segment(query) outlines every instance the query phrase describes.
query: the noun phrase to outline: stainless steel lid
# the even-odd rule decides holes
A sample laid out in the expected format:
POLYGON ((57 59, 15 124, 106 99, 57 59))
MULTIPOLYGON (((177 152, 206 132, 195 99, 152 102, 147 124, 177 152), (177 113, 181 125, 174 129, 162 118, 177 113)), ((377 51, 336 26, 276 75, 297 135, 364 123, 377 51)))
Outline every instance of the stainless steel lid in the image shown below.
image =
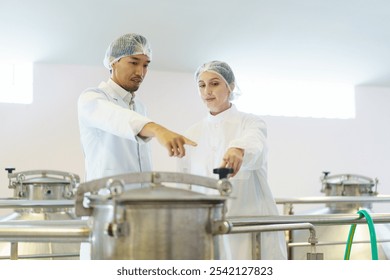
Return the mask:
POLYGON ((324 178, 323 179, 323 183, 334 185, 368 185, 375 186, 376 184, 375 180, 372 179, 364 176, 352 174, 341 174, 339 175, 328 176, 324 178))
POLYGON ((78 175, 67 172, 58 171, 52 170, 29 170, 31 171, 26 171, 15 173, 9 172, 8 176, 10 183, 10 187, 14 187, 16 184, 20 184, 24 185, 29 184, 71 184, 75 185, 79 183, 80 179, 78 175))

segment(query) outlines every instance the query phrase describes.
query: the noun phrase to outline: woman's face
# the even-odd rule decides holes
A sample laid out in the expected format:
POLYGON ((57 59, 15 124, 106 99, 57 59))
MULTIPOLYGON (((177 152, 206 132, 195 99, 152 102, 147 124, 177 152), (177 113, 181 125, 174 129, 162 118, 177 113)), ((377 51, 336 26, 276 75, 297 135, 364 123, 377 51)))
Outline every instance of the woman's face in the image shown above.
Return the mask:
POLYGON ((200 74, 198 81, 198 86, 200 93, 202 99, 206 105, 209 109, 212 115, 216 115, 230 108, 230 100, 229 102, 230 91, 228 87, 223 78, 219 75, 213 72, 207 72, 207 71, 200 74))

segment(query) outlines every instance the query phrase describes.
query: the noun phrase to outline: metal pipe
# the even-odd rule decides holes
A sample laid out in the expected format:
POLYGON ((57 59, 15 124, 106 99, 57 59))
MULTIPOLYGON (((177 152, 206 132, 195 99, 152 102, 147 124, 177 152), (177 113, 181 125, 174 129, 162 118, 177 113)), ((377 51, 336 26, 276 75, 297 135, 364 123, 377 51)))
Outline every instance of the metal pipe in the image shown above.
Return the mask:
POLYGON ((261 232, 253 232, 251 233, 252 243, 252 259, 255 260, 260 260, 262 256, 261 255, 261 232))
POLYGON ((74 208, 75 204, 75 200, 28 200, 22 199, 24 200, 18 199, 0 199, 0 209, 15 208, 54 208, 52 207, 59 208, 74 208))
POLYGON ((249 225, 245 226, 241 225, 242 226, 236 225, 231 227, 231 231, 229 233, 233 234, 236 233, 244 233, 257 232, 280 231, 289 230, 308 229, 310 233, 309 242, 312 246, 319 242, 316 236, 315 228, 312 224, 308 223, 296 223, 294 224, 281 224, 259 225, 249 225))
POLYGON ((305 204, 328 203, 349 203, 368 202, 372 202, 381 203, 390 202, 390 195, 381 195, 379 196, 366 197, 360 196, 337 196, 315 197, 308 197, 286 198, 275 198, 276 204, 305 204))
POLYGON ((315 252, 315 246, 318 242, 316 235, 315 227, 309 223, 291 223, 289 224, 280 224, 258 225, 239 225, 233 226, 235 225, 230 224, 229 229, 229 234, 242 233, 252 233, 252 259, 261 259, 261 235, 258 233, 273 231, 283 231, 288 230, 290 231, 295 230, 308 229, 310 233, 308 240, 315 252))
POLYGON ((10 259, 13 260, 17 260, 18 258, 18 243, 12 242, 11 241, 10 248, 10 259))
MULTIPOLYGON (((365 219, 361 219, 359 214, 328 214, 324 215, 286 215, 264 216, 227 217, 228 222, 233 226, 265 225, 274 224, 302 223, 310 223, 315 226, 320 225, 338 225, 363 224, 367 223, 365 219)), ((374 223, 390 223, 390 214, 372 213, 371 217, 374 223)))
POLYGON ((78 257, 81 255, 79 254, 73 253, 75 254, 69 253, 65 253, 61 254, 39 254, 23 255, 19 255, 15 258, 13 259, 7 256, 0 256, 0 260, 7 260, 12 259, 10 260, 23 259, 44 259, 51 258, 49 259, 62 258, 71 258, 78 257))
POLYGON ((68 243, 73 242, 89 242, 91 230, 88 225, 86 220, 82 220, 78 221, 10 221, 0 222, 0 241, 13 242, 64 242, 68 243))
POLYGON ((80 257, 80 254, 76 254, 76 253, 74 254, 49 254, 23 255, 18 255, 17 258, 13 259, 7 256, 0 256, 0 260, 16 260, 35 259, 55 259, 62 258, 60 259, 67 258, 75 258, 80 257))
POLYGON ((315 233, 315 228, 312 224, 308 223, 292 223, 288 224, 278 224, 256 225, 240 225, 236 224, 235 226, 234 223, 229 233, 247 233, 251 232, 280 231, 289 230, 306 229, 313 230, 315 233))
MULTIPOLYGON (((341 245, 345 246, 347 242, 343 241, 337 241, 339 242, 334 241, 336 242, 319 242, 315 245, 318 246, 322 246, 337 245, 341 245)), ((311 246, 311 244, 310 243, 302 242, 293 242, 288 244, 288 247, 304 247, 311 246)), ((352 242, 355 244, 367 244, 371 242, 368 240, 360 240, 352 242)), ((390 239, 377 239, 377 243, 385 243, 390 242, 390 239)))

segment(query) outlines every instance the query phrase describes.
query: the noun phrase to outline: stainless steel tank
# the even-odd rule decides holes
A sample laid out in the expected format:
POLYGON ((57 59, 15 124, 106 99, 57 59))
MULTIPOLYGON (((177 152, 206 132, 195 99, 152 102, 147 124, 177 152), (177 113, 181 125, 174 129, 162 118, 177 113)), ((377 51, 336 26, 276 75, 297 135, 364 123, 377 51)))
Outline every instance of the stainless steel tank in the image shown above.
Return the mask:
POLYGON ((152 173, 140 173, 126 174, 84 183, 79 186, 76 199, 76 214, 82 216, 90 216, 90 224, 92 229, 91 244, 91 259, 135 259, 140 260, 183 259, 219 259, 218 242, 219 224, 224 222, 225 201, 232 188, 227 180, 219 180, 187 174, 163 172, 154 172, 152 173), (184 189, 178 185, 172 186, 163 185, 162 182, 172 182, 180 184, 192 184, 219 189, 222 195, 210 196, 184 189), (143 183, 145 187, 132 189, 126 188, 133 183, 143 183), (88 202, 86 207, 85 197, 88 202), (102 189, 108 191, 102 193, 102 189))
MULTIPOLYGON (((9 187, 14 190, 14 197, 5 200, 21 208, 15 207, 12 213, 2 218, 0 221, 33 221, 55 220, 58 221, 79 219, 74 212, 74 198, 77 187, 80 182, 79 176, 71 173, 51 170, 35 170, 13 173, 13 169, 8 169, 9 187), (41 201, 54 202, 58 200, 68 200, 73 202, 71 207, 60 207, 56 206, 50 207, 29 207, 21 206, 27 202, 41 201)), ((35 242, 24 242, 14 243, 0 242, 0 254, 1 258, 9 258, 11 256, 21 259, 25 258, 32 259, 79 259, 80 243, 59 243, 47 242, 43 243, 35 242)))
MULTIPOLYGON (((322 186, 321 192, 325 193, 325 195, 335 197, 339 196, 350 197, 370 197, 377 196, 377 179, 373 179, 368 177, 354 174, 342 174, 330 176, 328 172, 324 172, 324 174, 321 178, 322 186)), ((317 244, 317 253, 324 253, 324 260, 340 260, 344 259, 345 251, 351 225, 326 225, 316 227, 319 244, 317 244)), ((316 209, 295 214, 314 215, 343 214, 356 214, 359 209, 364 209, 371 213, 372 206, 370 202, 357 202, 359 203, 351 202, 333 202, 325 204, 325 208, 316 209)), ((371 259, 370 233, 367 225, 363 224, 358 224, 354 235, 350 259, 363 260, 371 259)), ((306 259, 307 255, 308 247, 300 246, 290 248, 290 258, 296 260, 301 260, 306 259)), ((291 241, 295 243, 305 242, 306 236, 300 231, 296 231, 292 233, 291 241)), ((379 259, 389 259, 390 253, 386 247, 378 243, 378 251, 379 259)), ((375 225, 377 236, 390 236, 390 232, 386 225, 375 225)))

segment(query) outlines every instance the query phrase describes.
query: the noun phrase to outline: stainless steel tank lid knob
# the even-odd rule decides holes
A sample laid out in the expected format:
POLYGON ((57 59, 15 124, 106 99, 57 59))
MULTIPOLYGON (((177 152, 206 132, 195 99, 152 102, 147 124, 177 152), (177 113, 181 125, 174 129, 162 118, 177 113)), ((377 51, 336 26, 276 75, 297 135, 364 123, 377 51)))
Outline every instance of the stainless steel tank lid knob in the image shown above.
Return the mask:
POLYGON ((234 172, 235 171, 231 168, 215 168, 214 170, 213 168, 213 173, 219 175, 219 179, 223 179, 227 178, 228 174, 230 174, 234 172))
POLYGON ((5 170, 9 173, 7 174, 12 174, 12 172, 16 169, 14 168, 5 168, 5 170))

